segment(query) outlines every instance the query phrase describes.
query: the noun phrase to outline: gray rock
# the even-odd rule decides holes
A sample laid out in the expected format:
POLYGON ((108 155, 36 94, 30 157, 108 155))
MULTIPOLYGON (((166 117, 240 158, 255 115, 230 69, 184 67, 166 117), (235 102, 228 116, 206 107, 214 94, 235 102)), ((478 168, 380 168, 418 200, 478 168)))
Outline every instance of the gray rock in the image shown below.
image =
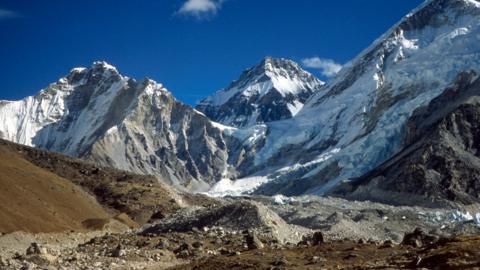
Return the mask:
POLYGON ((122 257, 126 255, 126 250, 121 246, 123 245, 118 244, 116 248, 111 252, 111 256, 114 257, 122 257))
POLYGON ((323 233, 319 231, 317 231, 309 235, 305 235, 302 240, 297 244, 300 246, 316 246, 321 244, 325 242, 324 241, 323 233))
POLYGON ((244 237, 244 239, 248 249, 252 250, 255 249, 262 249, 264 248, 264 244, 259 240, 255 232, 253 232, 249 231, 244 237))
POLYGON ((46 253, 46 249, 40 246, 38 243, 34 242, 27 248, 26 253, 26 255, 39 255, 44 254, 46 253))
POLYGON ((170 242, 166 239, 161 239, 157 245, 156 244, 156 248, 161 249, 168 249, 170 246, 170 242))

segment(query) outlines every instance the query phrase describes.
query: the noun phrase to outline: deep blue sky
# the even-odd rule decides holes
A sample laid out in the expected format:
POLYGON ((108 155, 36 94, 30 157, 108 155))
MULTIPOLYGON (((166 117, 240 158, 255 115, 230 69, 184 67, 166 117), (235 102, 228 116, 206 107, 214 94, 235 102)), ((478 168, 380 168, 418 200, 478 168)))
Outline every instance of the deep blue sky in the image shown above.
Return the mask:
MULTIPOLYGON (((180 100, 192 104, 201 98, 225 86, 231 81, 237 78, 244 69, 253 65, 266 56, 290 58, 299 62, 304 58, 317 56, 331 59, 343 64, 355 56, 412 9, 420 4, 423 0, 353 0, 331 1, 307 0, 226 0, 216 14, 200 18, 176 13, 186 0, 130 0, 88 0, 76 1, 54 0, 0 0, 0 99, 19 99, 33 94, 64 75, 74 66, 90 66, 94 60, 104 60, 116 66, 122 74, 139 79, 149 77, 164 84, 180 100)), ((321 78, 319 70, 310 70, 321 78)))

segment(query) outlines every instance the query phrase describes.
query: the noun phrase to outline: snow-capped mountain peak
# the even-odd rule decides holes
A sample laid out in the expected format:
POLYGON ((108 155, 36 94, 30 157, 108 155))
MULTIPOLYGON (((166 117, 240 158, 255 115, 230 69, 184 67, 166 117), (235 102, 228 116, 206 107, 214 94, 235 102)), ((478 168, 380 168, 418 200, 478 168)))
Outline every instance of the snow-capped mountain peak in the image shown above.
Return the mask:
MULTIPOLYGON (((94 62, 90 68, 77 67, 72 69, 66 76, 51 84, 34 96, 31 96, 19 101, 10 101, 5 103, 0 109, 0 119, 5 120, 0 132, 1 137, 11 140, 18 143, 29 145, 35 145, 39 144, 38 140, 44 140, 38 136, 38 132, 42 129, 64 119, 66 115, 69 115, 68 120, 71 121, 78 119, 87 120, 80 117, 86 108, 100 112, 104 109, 101 104, 121 90, 130 80, 126 77, 122 77, 114 67, 105 62, 94 62)), ((95 117, 95 113, 92 113, 90 121, 95 117)), ((69 129, 65 125, 64 129, 69 129)))
POLYGON ((308 87, 318 87, 316 86, 324 83, 315 79, 312 74, 309 73, 304 70, 294 61, 282 58, 277 59, 270 57, 266 57, 259 65, 257 68, 261 70, 267 76, 271 79, 273 86, 282 96, 286 96, 290 94, 297 94, 308 87), (304 86, 305 82, 309 86, 304 86))
POLYGON ((293 116, 302 108, 305 101, 324 84, 311 74, 304 70, 296 63, 290 60, 279 58, 267 57, 256 65, 244 71, 238 80, 232 82, 228 87, 217 92, 201 101, 196 108, 203 112, 212 119, 226 125, 241 127, 251 126, 251 125, 289 118, 293 116))
POLYGON ((137 81, 121 75, 116 68, 105 62, 95 62, 90 68, 73 68, 70 73, 33 96, 17 101, 0 101, 0 137, 15 142, 90 160, 102 165, 115 167, 120 169, 159 176, 166 182, 196 190, 204 189, 227 171, 226 149, 221 130, 212 124, 206 116, 197 112, 189 106, 178 101, 162 85, 149 78, 137 81))

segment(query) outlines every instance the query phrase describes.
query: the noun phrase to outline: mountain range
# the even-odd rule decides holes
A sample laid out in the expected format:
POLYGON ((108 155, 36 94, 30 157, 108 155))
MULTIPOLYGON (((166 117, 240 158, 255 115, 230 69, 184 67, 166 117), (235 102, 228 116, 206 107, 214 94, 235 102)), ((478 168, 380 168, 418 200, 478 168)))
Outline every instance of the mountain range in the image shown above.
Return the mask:
POLYGON ((473 0, 432 0, 426 2, 406 16, 344 67, 331 81, 324 83, 291 60, 268 57, 241 74, 239 79, 203 100, 194 108, 177 100, 163 85, 148 78, 137 80, 121 75, 116 68, 100 60, 88 68, 74 68, 64 77, 32 96, 19 101, 0 101, 0 138, 92 161, 98 164, 143 174, 156 175, 165 182, 186 190, 207 192, 213 195, 236 195, 244 193, 299 195, 304 194, 339 194, 365 199, 381 199, 379 193, 400 199, 404 193, 413 193, 422 198, 441 200, 477 201, 480 162, 478 120, 478 75, 480 71, 480 2, 473 0))

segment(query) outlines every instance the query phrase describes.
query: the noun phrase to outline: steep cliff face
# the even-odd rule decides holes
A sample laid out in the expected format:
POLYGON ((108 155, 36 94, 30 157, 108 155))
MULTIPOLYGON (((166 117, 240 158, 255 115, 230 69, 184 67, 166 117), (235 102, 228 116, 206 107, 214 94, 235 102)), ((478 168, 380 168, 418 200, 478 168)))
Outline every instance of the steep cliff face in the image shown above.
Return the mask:
POLYGON ((95 62, 91 68, 74 68, 66 77, 51 85, 33 97, 28 97, 21 101, 3 102, 0 108, 0 129, 2 138, 12 141, 95 161, 101 164, 140 173, 158 175, 171 184, 186 186, 191 189, 205 189, 227 171, 227 151, 221 130, 211 123, 209 119, 189 106, 179 102, 160 84, 148 79, 139 81, 120 75, 116 69, 104 62, 95 62))
POLYGON ((472 72, 459 75, 455 83, 441 95, 430 102, 427 107, 417 109, 408 121, 403 150, 386 162, 371 172, 350 183, 345 184, 333 192, 349 198, 373 200, 402 204, 444 204, 448 202, 456 202, 466 204, 480 202, 480 81, 477 74, 472 72))
POLYGON ((231 83, 227 88, 223 89, 204 99, 197 105, 196 109, 205 113, 208 117, 217 122, 227 125, 237 127, 245 127, 290 118, 296 115, 301 109, 308 98, 315 92, 319 90, 324 83, 319 80, 311 74, 302 69, 298 64, 290 60, 267 57, 255 66, 243 72, 239 79, 231 83))

